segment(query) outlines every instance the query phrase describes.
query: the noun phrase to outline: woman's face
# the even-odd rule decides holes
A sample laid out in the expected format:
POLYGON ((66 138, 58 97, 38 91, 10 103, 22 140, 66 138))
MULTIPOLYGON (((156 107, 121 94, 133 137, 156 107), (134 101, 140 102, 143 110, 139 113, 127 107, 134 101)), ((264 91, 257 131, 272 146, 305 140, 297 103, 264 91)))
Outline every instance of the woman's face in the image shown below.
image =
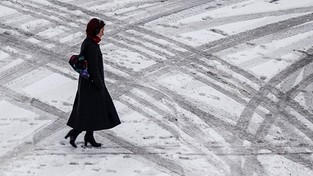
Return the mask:
POLYGON ((104 34, 104 28, 105 27, 101 28, 100 32, 96 35, 101 39, 104 34))

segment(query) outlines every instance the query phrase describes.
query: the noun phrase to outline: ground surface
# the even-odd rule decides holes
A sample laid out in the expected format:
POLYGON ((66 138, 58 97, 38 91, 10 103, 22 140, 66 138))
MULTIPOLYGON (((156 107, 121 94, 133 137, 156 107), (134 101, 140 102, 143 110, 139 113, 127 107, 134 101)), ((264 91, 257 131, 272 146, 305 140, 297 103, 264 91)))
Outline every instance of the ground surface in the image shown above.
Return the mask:
POLYGON ((197 176, 225 175, 234 176, 278 176, 293 175, 306 176, 313 175, 313 83, 313 38, 313 0, 193 0, 91 0, 0 0, 0 176, 15 175, 54 175, 156 176, 176 175, 197 176), (69 66, 67 62, 70 55, 79 52, 80 43, 85 37, 84 31, 86 23, 93 17, 101 17, 107 24, 105 37, 101 42, 101 47, 104 57, 106 82, 123 124, 111 130, 97 132, 95 138, 104 145, 99 149, 82 147, 83 141, 82 135, 76 140, 79 147, 74 150, 63 137, 69 129, 65 124, 71 110, 77 85, 77 75, 69 66))

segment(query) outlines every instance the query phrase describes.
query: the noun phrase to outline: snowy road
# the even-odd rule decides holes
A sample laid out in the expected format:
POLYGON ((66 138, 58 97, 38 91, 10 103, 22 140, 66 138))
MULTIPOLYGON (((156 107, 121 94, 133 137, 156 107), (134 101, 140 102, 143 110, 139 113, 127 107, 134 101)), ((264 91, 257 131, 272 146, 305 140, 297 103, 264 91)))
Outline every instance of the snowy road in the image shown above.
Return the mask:
POLYGON ((0 176, 18 175, 51 175, 160 176, 176 175, 197 176, 288 176, 313 176, 313 0, 193 0, 91 0, 0 0, 0 163, 0 176), (77 139, 78 149, 72 148, 64 138, 69 128, 65 125, 72 107, 77 87, 77 75, 67 63, 70 55, 79 52, 80 45, 85 36, 85 24, 93 17, 99 17, 106 22, 105 36, 101 43, 105 66, 106 82, 123 124, 111 130, 96 132, 96 140, 104 144, 100 149, 79 147, 83 145, 83 134, 77 139))

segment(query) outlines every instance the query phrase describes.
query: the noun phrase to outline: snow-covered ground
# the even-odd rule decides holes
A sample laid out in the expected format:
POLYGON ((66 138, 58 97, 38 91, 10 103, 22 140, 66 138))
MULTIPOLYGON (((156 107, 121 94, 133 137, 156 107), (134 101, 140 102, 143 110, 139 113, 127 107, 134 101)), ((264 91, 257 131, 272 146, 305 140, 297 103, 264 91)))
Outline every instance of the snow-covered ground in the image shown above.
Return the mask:
POLYGON ((313 174, 313 0, 307 0, 162 0, 0 0, 0 176, 62 175, 149 176, 185 175, 190 176, 309 176, 313 174), (93 17, 99 17, 106 22, 105 36, 101 43, 105 66, 105 79, 123 124, 113 129, 95 132, 96 139, 104 145, 100 148, 83 148, 83 134, 77 138, 78 149, 72 148, 64 137, 70 128, 65 125, 72 107, 77 86, 77 75, 67 63, 70 55, 79 52, 80 44, 84 38, 85 24, 93 17))

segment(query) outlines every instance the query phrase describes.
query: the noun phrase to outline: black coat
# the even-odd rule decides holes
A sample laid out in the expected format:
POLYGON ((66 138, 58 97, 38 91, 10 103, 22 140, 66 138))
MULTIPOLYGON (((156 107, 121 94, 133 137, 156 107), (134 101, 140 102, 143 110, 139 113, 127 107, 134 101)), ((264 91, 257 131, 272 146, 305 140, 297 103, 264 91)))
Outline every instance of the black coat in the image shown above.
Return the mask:
POLYGON ((93 131, 112 128, 120 124, 121 123, 112 100, 107 89, 104 81, 104 77, 103 60, 101 51, 99 45, 91 39, 87 37, 82 43, 81 50, 84 56, 88 62, 88 71, 90 75, 90 79, 89 80, 80 76, 78 83, 78 88, 75 99, 72 112, 68 121, 67 125, 75 129, 83 131, 93 131))

